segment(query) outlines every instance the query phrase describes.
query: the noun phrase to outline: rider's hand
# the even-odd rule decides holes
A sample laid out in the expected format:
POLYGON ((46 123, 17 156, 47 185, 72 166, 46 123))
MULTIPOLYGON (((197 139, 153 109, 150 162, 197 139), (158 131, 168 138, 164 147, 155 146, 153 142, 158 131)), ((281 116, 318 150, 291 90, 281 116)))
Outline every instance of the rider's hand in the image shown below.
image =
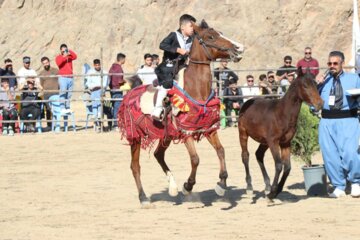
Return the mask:
POLYGON ((177 53, 179 53, 181 55, 186 55, 187 53, 187 51, 186 50, 181 48, 177 48, 177 53))

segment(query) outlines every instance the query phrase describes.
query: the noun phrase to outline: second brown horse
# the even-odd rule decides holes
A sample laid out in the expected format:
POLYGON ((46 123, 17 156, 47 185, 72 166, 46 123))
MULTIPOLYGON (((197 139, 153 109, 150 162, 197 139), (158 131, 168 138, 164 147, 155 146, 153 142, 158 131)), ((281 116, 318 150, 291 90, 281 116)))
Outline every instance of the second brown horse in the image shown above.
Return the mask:
POLYGON ((242 107, 239 114, 238 126, 240 143, 242 150, 242 160, 245 167, 247 187, 247 191, 253 191, 249 169, 248 137, 252 138, 260 144, 256 152, 256 157, 262 172, 265 184, 265 192, 270 200, 275 198, 282 190, 291 169, 290 156, 290 151, 291 141, 296 132, 297 121, 302 102, 304 101, 318 110, 322 107, 323 102, 318 93, 314 77, 308 70, 304 75, 302 69, 298 69, 298 76, 289 88, 286 94, 280 99, 272 99, 254 98, 247 101, 242 107), (275 162, 275 174, 272 186, 270 186, 270 180, 265 168, 264 161, 265 152, 269 147, 275 162), (278 183, 281 171, 284 171, 280 181, 278 183))

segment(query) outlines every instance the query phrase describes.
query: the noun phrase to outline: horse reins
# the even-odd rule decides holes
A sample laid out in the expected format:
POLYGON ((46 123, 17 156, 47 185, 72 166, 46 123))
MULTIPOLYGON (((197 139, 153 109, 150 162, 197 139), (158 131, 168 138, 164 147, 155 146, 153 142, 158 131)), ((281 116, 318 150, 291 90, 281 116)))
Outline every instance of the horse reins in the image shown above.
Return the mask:
POLYGON ((191 60, 193 59, 189 58, 189 61, 196 64, 203 64, 210 65, 211 61, 213 61, 214 60, 208 48, 209 47, 214 48, 221 51, 227 51, 231 50, 230 48, 222 47, 220 47, 216 45, 209 43, 203 40, 198 33, 195 32, 195 36, 199 42, 202 47, 204 48, 205 52, 205 53, 207 57, 210 61, 203 61, 191 60))

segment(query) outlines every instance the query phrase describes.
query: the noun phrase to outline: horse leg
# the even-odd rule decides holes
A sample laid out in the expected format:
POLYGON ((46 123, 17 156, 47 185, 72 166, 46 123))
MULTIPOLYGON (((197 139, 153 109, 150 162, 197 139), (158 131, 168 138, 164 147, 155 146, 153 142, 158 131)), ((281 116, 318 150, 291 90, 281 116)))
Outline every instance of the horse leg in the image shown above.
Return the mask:
POLYGON ((264 157, 266 150, 267 152, 268 146, 264 144, 260 144, 255 154, 256 154, 257 161, 259 165, 262 172, 263 178, 264 178, 265 188, 265 194, 266 194, 270 193, 271 187, 270 183, 270 179, 267 173, 264 163, 264 157))
POLYGON ((275 165, 275 174, 272 186, 271 185, 271 190, 267 197, 271 200, 277 196, 278 184, 279 177, 282 170, 282 162, 279 149, 281 147, 277 144, 271 144, 273 145, 269 145, 269 147, 272 153, 274 159, 275 165))
POLYGON ((247 194, 252 194, 253 190, 252 181, 249 169, 249 153, 247 145, 248 143, 248 136, 245 129, 242 129, 240 125, 239 126, 239 135, 240 143, 242 151, 242 161, 244 165, 246 173, 246 180, 245 178, 247 185, 246 191, 247 189, 247 194))
POLYGON ((183 191, 184 195, 188 195, 192 190, 196 182, 196 174, 197 168, 199 164, 199 158, 195 148, 194 139, 191 137, 190 137, 186 139, 185 144, 186 147, 189 153, 191 161, 191 166, 192 168, 191 173, 189 177, 187 182, 184 183, 183 187, 183 191))
POLYGON ((223 196, 225 195, 226 187, 226 180, 228 176, 227 170, 226 169, 225 156, 225 152, 223 147, 219 139, 217 132, 215 132, 208 136, 207 138, 210 143, 214 148, 216 150, 220 163, 220 172, 219 174, 220 182, 218 182, 215 188, 215 192, 216 192, 218 196, 223 196))
POLYGON ((284 167, 284 171, 281 179, 278 186, 277 194, 279 194, 283 189, 283 187, 289 174, 291 169, 290 154, 290 144, 285 146, 281 146, 281 156, 283 163, 284 167))
POLYGON ((150 201, 148 197, 146 195, 143 189, 140 177, 140 165, 139 161, 140 153, 140 143, 133 143, 131 146, 131 166, 130 166, 138 189, 140 203, 141 203, 143 207, 151 206, 150 205, 150 201))
POLYGON ((178 195, 178 190, 177 185, 173 176, 170 170, 165 161, 165 152, 169 146, 171 142, 171 140, 160 140, 158 145, 154 153, 154 155, 161 167, 165 174, 166 174, 169 185, 169 189, 168 192, 170 196, 175 197, 178 195))

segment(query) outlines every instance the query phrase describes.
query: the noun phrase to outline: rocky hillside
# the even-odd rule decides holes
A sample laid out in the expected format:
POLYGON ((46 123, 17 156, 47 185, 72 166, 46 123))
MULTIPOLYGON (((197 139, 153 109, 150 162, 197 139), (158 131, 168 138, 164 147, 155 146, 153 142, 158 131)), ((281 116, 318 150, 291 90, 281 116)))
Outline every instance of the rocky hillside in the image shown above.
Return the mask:
MULTIPOLYGON (((78 53, 79 58, 75 65, 76 72, 80 73, 81 65, 85 62, 90 62, 95 58, 101 58, 101 48, 103 48, 102 57, 107 70, 118 52, 124 52, 127 56, 127 63, 125 67, 127 72, 134 71, 142 62, 142 57, 145 52, 160 53, 158 46, 160 41, 169 31, 177 29, 178 17, 184 13, 189 13, 195 16, 198 20, 206 19, 210 26, 221 31, 229 37, 237 40, 245 45, 246 51, 242 62, 230 66, 237 69, 279 67, 282 63, 283 56, 287 54, 292 55, 296 59, 302 58, 304 46, 313 46, 313 54, 320 62, 324 66, 328 52, 334 49, 345 51, 349 60, 351 41, 352 13, 352 0, 344 0, 277 0, 262 1, 234 0, 217 1, 209 0, 190 0, 186 1, 168 0, 45 0, 0 0, 0 23, 1 27, 0 42, 0 58, 12 58, 15 63, 15 68, 20 69, 22 56, 27 55, 32 56, 34 69, 40 68, 40 59, 44 54, 54 60, 61 43, 67 43, 69 47, 78 53)), ((241 72, 242 76, 249 72, 241 72)), ((256 76, 260 73, 254 72, 256 76)))

